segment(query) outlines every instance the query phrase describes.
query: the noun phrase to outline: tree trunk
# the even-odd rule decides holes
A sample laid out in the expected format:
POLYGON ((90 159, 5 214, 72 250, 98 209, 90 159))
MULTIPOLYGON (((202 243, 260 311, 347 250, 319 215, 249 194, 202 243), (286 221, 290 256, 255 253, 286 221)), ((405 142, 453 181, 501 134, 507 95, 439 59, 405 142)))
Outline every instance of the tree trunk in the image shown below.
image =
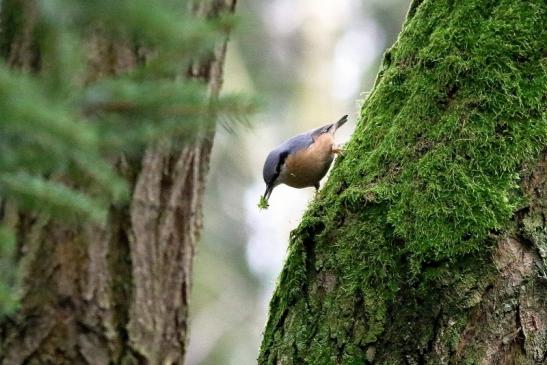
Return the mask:
POLYGON ((291 235, 288 256, 270 305, 270 312, 259 356, 261 364, 547 364, 547 149, 545 46, 547 7, 544 1, 488 0, 415 0, 397 42, 386 54, 373 91, 363 104, 356 131, 333 169, 328 182, 305 214, 299 227, 291 235))
MULTIPOLYGON (((140 159, 130 161, 122 157, 118 163, 119 170, 128 180, 132 192, 128 206, 111 208, 107 225, 103 228, 88 224, 72 227, 44 217, 21 214, 10 215, 17 230, 23 290, 20 309, 14 318, 5 321, 0 328, 0 363, 4 365, 23 364, 183 364, 186 347, 188 323, 188 302, 193 256, 202 221, 202 197, 212 144, 213 131, 203 131, 201 136, 183 147, 156 145, 148 147, 140 159)), ((3 1, 3 25, 13 27, 4 31, 3 55, 11 66, 30 71, 40 71, 40 54, 33 41, 34 11, 31 1, 3 1), (7 6, 15 7, 15 12, 6 11, 7 6)), ((127 44, 114 44, 104 37, 94 35, 91 40, 89 57, 92 79, 125 72, 140 62, 134 47, 127 44)), ((226 47, 225 38, 211 54, 196 62, 188 72, 188 77, 200 79, 208 83, 211 98, 218 96, 222 80, 222 68, 226 47)), ((234 10, 236 0, 200 1, 194 10, 197 16, 214 17, 223 12, 234 10)))

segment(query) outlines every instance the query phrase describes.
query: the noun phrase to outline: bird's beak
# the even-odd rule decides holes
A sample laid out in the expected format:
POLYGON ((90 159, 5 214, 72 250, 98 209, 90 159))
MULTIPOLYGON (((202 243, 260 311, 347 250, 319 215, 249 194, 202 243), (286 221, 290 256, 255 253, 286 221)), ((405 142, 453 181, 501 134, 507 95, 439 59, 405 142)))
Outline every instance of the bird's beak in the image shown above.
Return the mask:
POLYGON ((267 202, 268 201, 271 194, 273 190, 273 186, 270 185, 266 187, 266 190, 264 194, 264 198, 267 202))

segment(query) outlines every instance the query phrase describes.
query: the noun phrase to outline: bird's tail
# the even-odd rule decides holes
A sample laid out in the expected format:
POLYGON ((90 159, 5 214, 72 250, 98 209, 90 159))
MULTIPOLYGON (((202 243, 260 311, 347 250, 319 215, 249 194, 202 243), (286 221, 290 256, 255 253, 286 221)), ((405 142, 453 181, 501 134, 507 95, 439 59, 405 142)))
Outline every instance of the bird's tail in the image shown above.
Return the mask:
POLYGON ((348 115, 344 115, 343 117, 333 124, 334 127, 332 132, 334 133, 337 129, 347 122, 348 118, 348 115))
POLYGON ((315 140, 315 138, 324 133, 329 133, 333 135, 339 127, 340 127, 345 123, 346 123, 348 119, 348 115, 345 115, 335 123, 328 124, 316 129, 309 132, 314 140, 315 140))

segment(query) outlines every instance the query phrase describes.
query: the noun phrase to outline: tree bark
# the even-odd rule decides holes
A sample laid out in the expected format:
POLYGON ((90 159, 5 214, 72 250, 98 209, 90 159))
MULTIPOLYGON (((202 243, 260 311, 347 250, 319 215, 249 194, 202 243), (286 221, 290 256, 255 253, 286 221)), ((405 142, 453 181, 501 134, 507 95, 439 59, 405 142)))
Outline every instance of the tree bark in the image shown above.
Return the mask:
POLYGON ((271 303, 259 357, 259 364, 545 364, 547 360, 547 169, 547 124, 545 112, 545 45, 547 8, 544 1, 414 0, 397 43, 386 54, 373 90, 362 106, 357 128, 322 191, 306 212, 299 227, 291 233, 288 256, 271 303))
MULTIPOLYGON (((23 290, 20 309, 14 317, 2 323, 0 329, 0 363, 4 365, 29 364, 183 364, 186 347, 188 326, 188 299, 195 246, 202 224, 202 201, 205 177, 208 169, 214 131, 206 130, 191 143, 183 146, 166 143, 149 146, 140 159, 121 157, 117 164, 120 172, 127 179, 132 190, 129 204, 110 208, 108 224, 102 228, 88 223, 73 227, 45 217, 16 213, 8 214, 16 226, 23 290)), ((31 1, 2 1, 3 37, 2 54, 10 66, 37 72, 40 68, 40 53, 33 41, 34 9, 31 1)), ((89 43, 90 79, 124 73, 142 61, 129 44, 112 43, 107 37, 94 35, 89 43)), ((217 44, 213 52, 197 61, 188 71, 188 77, 202 80, 208 84, 211 99, 217 97, 222 83, 222 70, 226 49, 226 38, 217 44)), ((216 0, 198 3, 193 9, 197 17, 212 17, 234 10, 236 0, 216 0)))

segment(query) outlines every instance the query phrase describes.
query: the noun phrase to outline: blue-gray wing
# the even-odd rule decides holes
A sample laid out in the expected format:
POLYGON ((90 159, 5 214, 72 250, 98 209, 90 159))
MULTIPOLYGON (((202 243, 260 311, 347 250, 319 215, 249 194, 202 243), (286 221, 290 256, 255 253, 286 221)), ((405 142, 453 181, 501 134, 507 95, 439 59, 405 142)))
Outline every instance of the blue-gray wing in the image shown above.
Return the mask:
POLYGON ((299 150, 308 148, 313 143, 313 139, 309 133, 305 133, 296 136, 288 140, 271 151, 267 157, 263 169, 263 176, 265 183, 269 186, 273 184, 279 175, 282 166, 287 156, 294 153, 299 150))
POLYGON ((313 142, 312 136, 309 132, 307 133, 300 134, 288 140, 278 147, 288 151, 292 154, 299 150, 308 148, 313 142))

